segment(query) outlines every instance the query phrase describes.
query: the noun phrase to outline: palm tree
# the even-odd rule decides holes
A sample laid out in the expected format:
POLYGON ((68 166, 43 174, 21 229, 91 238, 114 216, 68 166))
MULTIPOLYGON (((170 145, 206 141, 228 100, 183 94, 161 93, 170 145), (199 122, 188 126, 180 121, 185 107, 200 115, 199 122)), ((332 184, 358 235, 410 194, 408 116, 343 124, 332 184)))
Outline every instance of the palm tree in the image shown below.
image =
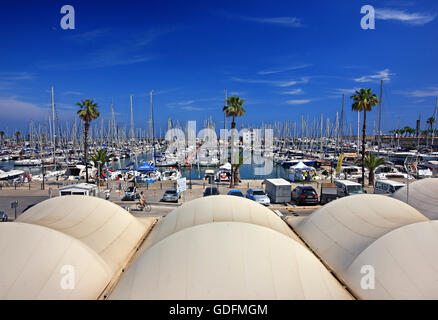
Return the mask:
POLYGON ((108 154, 107 150, 105 149, 98 149, 90 158, 90 159, 94 164, 94 166, 99 168, 99 174, 100 178, 103 178, 104 165, 110 161, 114 156, 114 154, 108 154))
POLYGON ((409 131, 409 135, 412 136, 410 135, 414 136, 416 133, 416 129, 415 128, 411 128, 410 126, 409 131))
POLYGON ((365 158, 364 163, 365 167, 369 170, 369 186, 374 185, 374 173, 376 169, 376 168, 385 163, 385 160, 382 158, 377 158, 374 154, 370 154, 365 158))
MULTIPOLYGON (((247 112, 243 108, 244 100, 236 96, 232 96, 226 100, 226 104, 223 108, 223 111, 227 117, 232 117, 231 132, 231 142, 234 143, 234 136, 236 127, 235 118, 237 117, 241 117, 247 112)), ((239 176, 239 169, 240 165, 235 167, 234 168, 234 164, 236 159, 232 159, 231 163, 232 165, 231 185, 238 185, 240 181, 235 182, 234 176, 239 176), (237 173, 234 172, 236 169, 237 173)))
POLYGON ((100 116, 98 109, 98 105, 92 100, 87 99, 75 104, 81 108, 77 112, 80 118, 84 123, 84 153, 86 169, 86 181, 88 184, 88 134, 89 130, 90 122, 96 119, 100 116))
POLYGON ((352 110, 360 112, 363 111, 364 113, 363 129, 362 146, 362 186, 365 187, 365 174, 364 170, 365 160, 365 154, 366 132, 366 111, 372 111, 372 107, 378 104, 379 100, 375 94, 373 94, 372 89, 360 89, 360 91, 356 90, 355 94, 350 97, 354 102, 352 105, 352 110))
POLYGON ((430 133, 432 133, 432 138, 433 136, 433 126, 436 121, 434 117, 430 117, 427 119, 427 123, 430 127, 430 133))
POLYGON ((19 131, 16 131, 15 133, 17 144, 19 144, 19 138, 21 134, 19 131))
POLYGON ((436 121, 434 117, 431 117, 427 119, 427 123, 430 127, 430 131, 431 130, 433 129, 433 125, 436 121))

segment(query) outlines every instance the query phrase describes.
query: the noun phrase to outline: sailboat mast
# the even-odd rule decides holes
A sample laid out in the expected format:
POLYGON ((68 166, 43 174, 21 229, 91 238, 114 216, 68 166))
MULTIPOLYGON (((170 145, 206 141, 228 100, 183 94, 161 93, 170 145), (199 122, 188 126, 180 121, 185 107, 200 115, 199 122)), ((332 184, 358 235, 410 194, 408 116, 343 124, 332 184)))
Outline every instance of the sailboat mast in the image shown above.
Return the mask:
POLYGON ((437 124, 437 120, 436 122, 437 118, 438 104, 438 99, 437 97, 436 104, 434 113, 434 117, 433 117, 435 121, 435 130, 432 130, 432 139, 431 144, 433 147, 434 143, 434 137, 436 132, 437 124))
POLYGON ((56 159, 55 155, 56 143, 56 139, 55 120, 55 111, 54 92, 54 86, 51 86, 52 105, 52 125, 53 143, 53 162, 56 169, 56 159))
POLYGON ((151 126, 152 139, 153 161, 153 166, 155 166, 155 145, 154 140, 155 136, 154 129, 153 109, 153 101, 152 103, 153 95, 153 90, 151 90, 150 93, 150 108, 151 126))
POLYGON ((381 144, 381 116, 382 100, 383 82, 383 80, 381 80, 380 94, 379 105, 379 113, 378 130, 378 152, 380 152, 381 144))

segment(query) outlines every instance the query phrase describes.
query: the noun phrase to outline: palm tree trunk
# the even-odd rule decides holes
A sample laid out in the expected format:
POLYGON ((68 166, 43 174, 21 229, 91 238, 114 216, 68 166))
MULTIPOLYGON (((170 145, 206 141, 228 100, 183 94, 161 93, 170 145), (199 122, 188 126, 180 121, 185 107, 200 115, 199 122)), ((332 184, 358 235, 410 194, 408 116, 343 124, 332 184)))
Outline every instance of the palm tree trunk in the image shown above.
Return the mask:
POLYGON ((362 149, 362 187, 365 187, 365 170, 364 172, 365 166, 365 152, 366 134, 366 108, 364 108, 364 119, 363 130, 362 149))
POLYGON ((240 179, 239 168, 235 168, 234 177, 234 186, 239 186, 240 183, 240 179))
POLYGON ((369 186, 373 186, 374 184, 374 170, 371 170, 370 168, 369 177, 369 186))
POLYGON ((234 139, 235 139, 234 135, 235 131, 234 129, 236 128, 235 118, 233 115, 233 118, 231 126, 231 150, 230 148, 231 154, 231 172, 230 183, 230 187, 233 187, 235 183, 235 171, 233 161, 233 157, 234 139))
POLYGON ((84 124, 84 152, 86 171, 86 183, 88 183, 89 182, 88 177, 88 136, 89 124, 90 123, 86 122, 84 124))

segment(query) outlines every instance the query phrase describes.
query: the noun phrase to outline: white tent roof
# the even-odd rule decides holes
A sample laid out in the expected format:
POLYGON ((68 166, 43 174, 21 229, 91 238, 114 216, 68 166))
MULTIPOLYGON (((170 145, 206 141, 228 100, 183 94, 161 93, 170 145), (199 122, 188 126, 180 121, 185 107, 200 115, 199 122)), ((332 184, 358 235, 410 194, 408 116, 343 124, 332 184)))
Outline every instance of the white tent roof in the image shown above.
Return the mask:
POLYGON ((349 266, 360 253, 377 239, 389 232, 403 226, 417 222, 429 220, 415 209, 402 202, 386 196, 364 194, 345 197, 329 203, 316 211, 307 218, 296 220, 290 217, 287 221, 294 229, 321 258, 342 278, 349 266))
POLYGON ((293 169, 298 170, 312 170, 313 168, 306 165, 301 161, 299 163, 294 166, 290 167, 293 169))
POLYGON ((303 246, 285 235, 268 228, 248 223, 232 222, 217 222, 204 224, 184 229, 167 237, 150 248, 139 257, 124 274, 112 293, 110 299, 315 299, 352 299, 349 294, 325 268, 316 257, 303 246))
POLYGON ((394 198, 407 203, 415 208, 428 218, 432 220, 438 220, 438 178, 430 178, 416 181, 400 189, 393 194, 394 198))
POLYGON ((100 256, 81 242, 65 234, 40 226, 29 224, 12 222, 10 223, 0 223, 0 269, 3 273, 0 277, 0 299, 97 299, 110 281, 112 274, 110 269, 100 256), (60 282, 64 279, 68 284, 67 275, 72 275, 71 269, 74 273, 74 290, 63 289, 60 282), (65 270, 63 266, 68 266, 65 270))
POLYGON ((183 229, 197 225, 215 222, 245 222, 267 227, 281 233, 298 241, 298 238, 287 225, 283 220, 270 210, 254 201, 244 198, 232 196, 219 195, 200 198, 188 202, 169 213, 166 217, 161 220, 148 237, 140 250, 144 250, 161 240, 183 229))
POLYGON ((114 273, 118 271, 124 267, 128 259, 134 254, 137 247, 144 238, 148 230, 147 226, 141 223, 128 212, 112 202, 94 197, 78 196, 63 196, 49 199, 38 204, 28 210, 19 217, 17 221, 44 226, 63 233, 79 240, 100 255, 114 273))
POLYGON ((363 299, 431 299, 436 300, 438 296, 438 251, 436 247, 438 242, 438 221, 428 221, 404 226, 381 237, 372 244, 357 257, 346 273, 346 277, 355 295, 363 299), (363 290, 360 285, 364 275, 361 271, 364 265, 374 267, 375 289, 363 290))

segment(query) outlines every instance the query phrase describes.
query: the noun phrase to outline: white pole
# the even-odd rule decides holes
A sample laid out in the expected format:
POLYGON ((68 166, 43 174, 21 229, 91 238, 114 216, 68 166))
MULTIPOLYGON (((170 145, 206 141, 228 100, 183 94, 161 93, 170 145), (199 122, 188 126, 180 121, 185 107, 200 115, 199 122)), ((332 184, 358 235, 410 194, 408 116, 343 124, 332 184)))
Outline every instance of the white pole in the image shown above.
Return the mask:
POLYGON ((55 120, 55 112, 54 93, 54 86, 51 86, 52 102, 52 123, 53 143, 53 154, 54 170, 56 167, 55 149, 56 147, 56 139, 55 120))

